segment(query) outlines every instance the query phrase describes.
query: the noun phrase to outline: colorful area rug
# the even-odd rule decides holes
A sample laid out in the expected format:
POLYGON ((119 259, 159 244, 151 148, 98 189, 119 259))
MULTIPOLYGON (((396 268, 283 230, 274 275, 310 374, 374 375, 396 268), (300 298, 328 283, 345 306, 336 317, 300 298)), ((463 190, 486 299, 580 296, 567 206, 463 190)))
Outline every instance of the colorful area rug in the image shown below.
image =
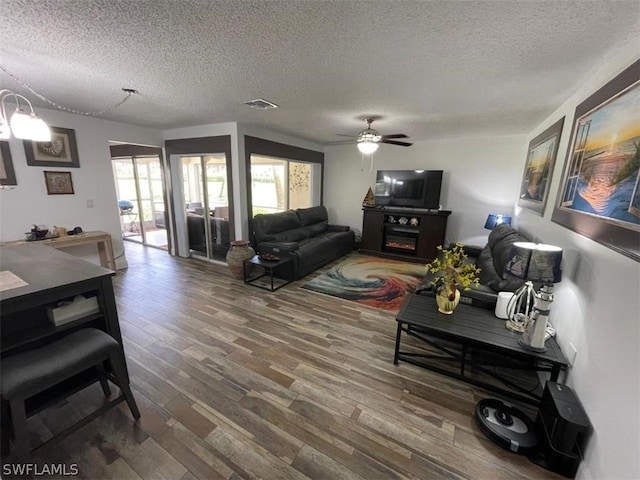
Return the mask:
POLYGON ((334 296, 378 308, 393 311, 398 311, 404 300, 405 296, 413 292, 425 276, 426 270, 424 264, 416 264, 375 257, 359 255, 353 255, 348 257, 342 262, 305 284, 302 288, 334 296))

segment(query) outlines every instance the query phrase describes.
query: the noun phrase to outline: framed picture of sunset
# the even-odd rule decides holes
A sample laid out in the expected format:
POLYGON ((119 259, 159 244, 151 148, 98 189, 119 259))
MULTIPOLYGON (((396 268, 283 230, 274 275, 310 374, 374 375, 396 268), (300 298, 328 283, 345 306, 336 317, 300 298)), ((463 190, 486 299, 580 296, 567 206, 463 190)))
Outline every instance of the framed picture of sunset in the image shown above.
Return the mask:
POLYGON ((576 107, 571 139, 552 220, 626 255, 640 262, 640 59, 576 107))

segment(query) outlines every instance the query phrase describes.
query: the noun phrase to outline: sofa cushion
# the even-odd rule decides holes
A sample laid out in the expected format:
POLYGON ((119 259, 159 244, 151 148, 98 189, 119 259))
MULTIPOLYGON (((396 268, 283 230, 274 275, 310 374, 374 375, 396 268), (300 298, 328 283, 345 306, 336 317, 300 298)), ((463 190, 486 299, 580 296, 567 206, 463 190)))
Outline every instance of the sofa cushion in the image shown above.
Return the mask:
POLYGON ((289 230, 297 229, 301 226, 299 218, 293 210, 271 214, 258 214, 253 217, 253 228, 255 233, 256 241, 257 242, 265 241, 265 236, 271 234, 275 234, 289 230))
POLYGON ((328 221, 328 214, 326 208, 323 206, 318 206, 314 207, 297 209, 296 212, 302 226, 305 226, 328 221))
POLYGON ((490 233, 487 244, 490 248, 492 253, 494 266, 497 273, 501 276, 507 264, 511 257, 511 251, 513 243, 520 241, 529 241, 508 225, 505 225, 500 228, 497 227, 490 233))
POLYGON ((312 225, 308 225, 302 228, 305 232, 307 237, 312 237, 319 234, 323 233, 327 231, 327 227, 328 221, 323 221, 312 225))
POLYGON ((487 245, 483 248, 475 264, 481 269, 480 278, 480 283, 488 286, 497 291, 514 291, 522 285, 523 280, 504 275, 504 270, 508 261, 510 260, 513 243, 521 241, 524 242, 530 241, 507 224, 501 224, 492 231, 489 236, 487 245))
POLYGON ((299 249, 300 245, 298 242, 262 242, 257 245, 258 253, 262 254, 266 253, 278 255, 282 253, 283 254, 291 254, 299 249))
POLYGON ((333 260, 338 256, 339 246, 323 235, 319 235, 299 242, 300 248, 298 252, 296 252, 299 259, 299 275, 303 276, 313 271, 319 267, 333 260))
POLYGON ((304 239, 308 236, 305 228, 301 227, 276 233, 270 233, 262 236, 261 242, 296 242, 304 239))

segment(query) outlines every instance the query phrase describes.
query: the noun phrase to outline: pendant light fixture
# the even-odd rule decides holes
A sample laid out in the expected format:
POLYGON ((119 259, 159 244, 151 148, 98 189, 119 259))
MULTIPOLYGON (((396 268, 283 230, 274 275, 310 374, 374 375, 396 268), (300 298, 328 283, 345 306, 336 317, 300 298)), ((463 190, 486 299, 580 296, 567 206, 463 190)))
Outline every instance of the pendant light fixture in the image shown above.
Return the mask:
MULTIPOLYGON (((33 141, 46 142, 51 142, 51 132, 47 124, 36 114, 30 101, 24 96, 3 88, 0 92, 0 140, 8 140, 12 133, 16 138, 33 141), (15 110, 9 119, 5 102, 11 96, 16 104, 15 110)), ((80 111, 60 105, 40 94, 9 71, 4 66, 0 65, 0 71, 12 78, 23 88, 30 92, 42 101, 51 105, 60 110, 73 114, 97 117, 114 110, 121 106, 133 96, 139 94, 138 90, 129 88, 121 88, 125 94, 124 98, 113 106, 99 111, 80 111)))
POLYGON ((12 133, 16 138, 35 141, 51 141, 51 133, 47 124, 35 113, 31 103, 27 98, 8 89, 0 90, 0 140, 8 140, 12 133), (5 102, 11 96, 17 106, 9 119, 5 102), (25 106, 28 105, 28 110, 25 106))

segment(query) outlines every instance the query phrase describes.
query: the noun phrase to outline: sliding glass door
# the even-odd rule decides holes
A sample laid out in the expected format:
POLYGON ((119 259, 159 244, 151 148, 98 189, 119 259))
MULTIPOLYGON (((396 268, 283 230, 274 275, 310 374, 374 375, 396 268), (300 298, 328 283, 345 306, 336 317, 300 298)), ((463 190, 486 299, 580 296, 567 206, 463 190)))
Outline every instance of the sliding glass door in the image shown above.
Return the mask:
POLYGON ((225 154, 210 154, 208 155, 197 155, 181 156, 180 161, 182 177, 183 204, 185 209, 185 224, 188 240, 188 247, 191 254, 209 259, 224 261, 230 244, 229 206, 227 161, 225 154))
POLYGON ((112 158, 112 164, 115 181, 123 239, 161 248, 166 249, 168 244, 166 225, 166 212, 163 194, 163 179, 159 156, 132 156, 130 157, 118 157, 112 158))

